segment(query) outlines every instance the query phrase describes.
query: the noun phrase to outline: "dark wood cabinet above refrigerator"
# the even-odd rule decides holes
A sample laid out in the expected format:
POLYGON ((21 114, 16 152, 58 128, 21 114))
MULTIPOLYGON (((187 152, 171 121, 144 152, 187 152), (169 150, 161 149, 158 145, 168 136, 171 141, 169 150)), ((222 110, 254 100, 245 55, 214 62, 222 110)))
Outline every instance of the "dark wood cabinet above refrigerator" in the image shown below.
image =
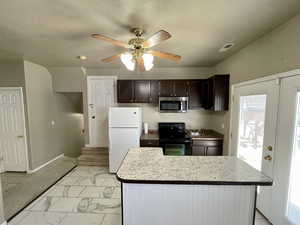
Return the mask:
POLYGON ((150 103, 157 104, 159 97, 189 97, 189 109, 205 109, 215 111, 219 111, 228 110, 229 94, 229 75, 216 75, 208 79, 174 80, 118 80, 118 103, 150 103))
POLYGON ((159 96, 162 97, 188 97, 188 85, 189 81, 187 80, 160 80, 159 83, 159 96))
POLYGON ((139 103, 149 103, 150 101, 150 91, 151 85, 149 80, 135 80, 133 86, 134 84, 134 102, 139 103))
POLYGON ((134 101, 134 81, 132 80, 118 80, 117 85, 117 89, 118 103, 133 103, 134 101))

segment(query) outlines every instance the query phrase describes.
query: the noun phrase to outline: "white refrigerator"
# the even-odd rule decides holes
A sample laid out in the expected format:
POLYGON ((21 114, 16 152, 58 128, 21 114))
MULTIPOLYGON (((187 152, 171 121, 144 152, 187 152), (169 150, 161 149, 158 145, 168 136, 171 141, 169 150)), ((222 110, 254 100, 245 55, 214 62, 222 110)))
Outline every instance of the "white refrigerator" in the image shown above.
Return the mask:
POLYGON ((131 148, 140 146, 140 138, 142 130, 142 115, 141 108, 135 107, 110 107, 109 112, 109 169, 110 173, 116 173, 128 151, 131 148))

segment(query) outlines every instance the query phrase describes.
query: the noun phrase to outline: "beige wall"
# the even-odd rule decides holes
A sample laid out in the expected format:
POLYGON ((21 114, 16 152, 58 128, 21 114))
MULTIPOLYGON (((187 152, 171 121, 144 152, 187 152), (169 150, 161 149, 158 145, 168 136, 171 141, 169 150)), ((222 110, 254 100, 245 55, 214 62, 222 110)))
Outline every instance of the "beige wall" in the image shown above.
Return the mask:
MULTIPOLYGON (((253 79, 273 74, 300 68, 300 42, 299 44, 300 36, 300 14, 286 23, 249 45, 226 60, 217 65, 216 68, 217 72, 222 73, 230 73, 230 80, 231 84, 253 79)), ((225 125, 225 130, 226 144, 228 143, 230 114, 228 111, 224 116, 217 119, 220 121, 224 121, 225 125)))
POLYGON ((25 61, 24 65, 25 71, 25 78, 27 98, 28 124, 30 136, 30 148, 31 169, 34 169, 61 154, 73 157, 77 157, 80 153, 80 150, 83 145, 83 137, 82 133, 83 121, 82 110, 78 101, 82 101, 81 93, 77 95, 73 93, 74 97, 54 92, 52 84, 52 76, 46 68, 37 64, 25 61))
POLYGON ((25 78, 27 98, 28 121, 29 125, 30 141, 31 168, 33 169, 38 167, 59 155, 63 153, 61 149, 57 147, 56 136, 56 132, 58 131, 57 124, 57 116, 56 101, 52 86, 52 79, 51 75, 45 67, 26 61, 24 62, 25 74, 25 78))
MULTIPOLYGON (((224 114, 224 112, 213 112, 202 110, 190 110, 186 113, 159 113, 157 106, 150 104, 119 104, 119 106, 131 106, 142 107, 142 111, 143 121, 149 123, 149 129, 158 129, 158 122, 183 122, 186 124, 186 128, 191 129, 198 129, 202 128, 207 129, 215 129, 214 122, 215 117, 222 117, 224 114)), ((220 130, 222 129, 220 123, 220 130)))
POLYGON ((0 177, 0 224, 4 223, 5 219, 3 205, 3 197, 2 192, 3 194, 2 190, 1 179, 0 177))
POLYGON ((48 69, 52 75, 53 77, 53 86, 56 92, 82 92, 84 88, 83 89, 85 77, 84 68, 78 67, 49 67, 48 69))
POLYGON ((23 60, 0 60, 0 87, 25 87, 24 64, 23 60))
POLYGON ((84 135, 82 131, 84 128, 82 108, 82 93, 56 93, 56 102, 58 111, 57 126, 58 126, 57 141, 59 144, 58 148, 62 149, 65 155, 71 157, 78 157, 81 153, 81 147, 84 146, 84 135))

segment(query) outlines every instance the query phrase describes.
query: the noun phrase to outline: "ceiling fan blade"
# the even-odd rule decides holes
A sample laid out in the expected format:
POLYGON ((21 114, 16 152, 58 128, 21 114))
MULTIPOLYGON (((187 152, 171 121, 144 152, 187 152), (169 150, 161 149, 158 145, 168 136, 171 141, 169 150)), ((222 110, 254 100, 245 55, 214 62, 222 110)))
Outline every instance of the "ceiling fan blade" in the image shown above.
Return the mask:
POLYGON ((91 36, 96 39, 102 40, 110 43, 114 45, 120 46, 126 48, 128 48, 128 44, 122 41, 117 40, 107 37, 103 35, 97 34, 92 34, 91 36))
POLYGON ((144 46, 145 48, 149 48, 159 44, 160 43, 170 38, 171 38, 171 34, 164 30, 162 30, 158 31, 158 32, 154 34, 144 42, 144 46))
POLYGON ((137 63, 139 68, 141 72, 144 72, 145 70, 144 61, 142 57, 140 57, 137 59, 137 63))
POLYGON ((110 62, 116 59, 120 58, 122 53, 119 54, 115 55, 113 55, 113 56, 102 59, 103 62, 110 62))
POLYGON ((147 52, 153 55, 153 56, 157 56, 158 57, 167 59, 175 61, 179 61, 181 58, 181 56, 170 53, 163 52, 154 50, 151 50, 147 52))

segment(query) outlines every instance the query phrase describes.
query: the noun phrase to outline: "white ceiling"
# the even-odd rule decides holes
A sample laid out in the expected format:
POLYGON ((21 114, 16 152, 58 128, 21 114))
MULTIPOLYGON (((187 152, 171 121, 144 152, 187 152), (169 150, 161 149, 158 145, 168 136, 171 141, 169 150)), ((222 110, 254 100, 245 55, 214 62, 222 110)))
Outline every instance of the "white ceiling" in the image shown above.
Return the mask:
POLYGON ((48 66, 73 66, 82 65, 88 67, 120 67, 118 59, 115 63, 106 64, 99 60, 119 52, 123 49, 91 38, 89 34, 96 33, 103 34, 119 40, 128 41, 133 35, 128 31, 133 27, 141 27, 146 29, 146 37, 161 29, 169 31, 174 37, 154 48, 178 54, 183 57, 181 62, 172 62, 162 59, 154 59, 157 67, 202 66, 212 66, 247 44, 291 18, 300 11, 300 0, 294 0, 164 0, 2 0, 0 4, 0 53, 0 58, 13 55, 48 66), (226 53, 219 53, 218 49, 224 44, 232 41, 236 43, 235 47, 226 53), (83 61, 76 59, 76 55, 86 55, 89 60, 83 61))

